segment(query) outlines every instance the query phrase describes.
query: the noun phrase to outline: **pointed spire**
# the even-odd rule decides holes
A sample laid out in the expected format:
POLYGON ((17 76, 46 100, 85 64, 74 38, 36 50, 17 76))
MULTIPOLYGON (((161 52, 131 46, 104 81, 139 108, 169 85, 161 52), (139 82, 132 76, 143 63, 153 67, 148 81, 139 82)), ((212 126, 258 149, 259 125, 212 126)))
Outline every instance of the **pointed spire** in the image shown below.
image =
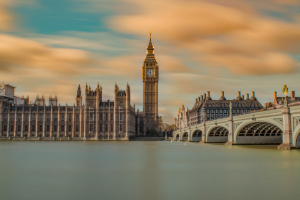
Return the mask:
POLYGON ((80 84, 79 83, 78 90, 81 90, 80 84))
POLYGON ((150 29, 150 36, 149 43, 147 49, 147 54, 154 54, 154 47, 152 43, 152 39, 151 34, 152 36, 151 31, 150 29))

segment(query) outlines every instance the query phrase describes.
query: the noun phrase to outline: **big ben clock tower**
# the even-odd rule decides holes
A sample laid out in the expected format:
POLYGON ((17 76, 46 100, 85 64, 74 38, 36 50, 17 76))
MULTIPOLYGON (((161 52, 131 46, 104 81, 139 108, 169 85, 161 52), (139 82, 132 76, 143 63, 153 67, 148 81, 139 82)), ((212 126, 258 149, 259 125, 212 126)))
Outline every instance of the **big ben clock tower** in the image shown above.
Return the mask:
POLYGON ((147 49, 147 54, 143 64, 142 70, 143 82, 143 101, 144 123, 144 135, 148 129, 156 129, 158 132, 158 89, 159 71, 159 67, 156 59, 154 53, 154 48, 152 43, 151 32, 150 33, 150 38, 149 43, 147 49))

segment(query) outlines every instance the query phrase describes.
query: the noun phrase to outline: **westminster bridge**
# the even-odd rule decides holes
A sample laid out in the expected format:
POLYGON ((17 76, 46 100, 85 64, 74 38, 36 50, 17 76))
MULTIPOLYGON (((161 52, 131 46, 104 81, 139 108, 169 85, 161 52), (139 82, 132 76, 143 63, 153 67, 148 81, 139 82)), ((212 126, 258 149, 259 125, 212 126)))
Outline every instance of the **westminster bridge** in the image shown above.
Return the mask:
POLYGON ((250 144, 281 144, 277 147, 280 149, 288 149, 300 147, 300 103, 295 103, 281 108, 255 112, 208 121, 181 129, 174 131, 173 136, 173 140, 207 143, 224 143, 227 145, 250 144))

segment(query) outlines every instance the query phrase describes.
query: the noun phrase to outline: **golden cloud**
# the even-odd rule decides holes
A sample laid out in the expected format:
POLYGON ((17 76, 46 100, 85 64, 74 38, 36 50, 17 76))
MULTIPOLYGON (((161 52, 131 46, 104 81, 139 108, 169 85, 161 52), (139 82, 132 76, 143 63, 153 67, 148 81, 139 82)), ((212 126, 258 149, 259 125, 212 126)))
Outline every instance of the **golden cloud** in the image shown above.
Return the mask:
MULTIPOLYGON (((137 8, 135 13, 123 14, 110 18, 109 23, 110 27, 115 30, 120 32, 141 35, 145 35, 147 29, 153 30, 153 37, 160 39, 161 41, 168 42, 185 51, 193 58, 198 61, 200 65, 210 67, 221 67, 226 68, 236 74, 256 75, 283 74, 293 73, 298 70, 298 64, 296 60, 292 58, 291 53, 300 53, 298 48, 300 41, 300 26, 296 23, 280 21, 277 19, 264 16, 256 12, 254 3, 249 3, 249 9, 246 4, 228 3, 221 4, 217 1, 191 1, 187 2, 182 0, 170 1, 169 0, 163 1, 155 0, 150 3, 133 0, 127 0, 137 8)), ((283 1, 276 1, 271 5, 281 4, 283 1)), ((292 4, 292 0, 287 3, 292 4)))
POLYGON ((72 49, 54 48, 48 47, 40 43, 36 42, 26 39, 4 34, 0 34, 0 70, 11 70, 15 67, 22 68, 28 68, 41 69, 60 74, 69 75, 77 75, 84 71, 84 67, 92 63, 93 61, 88 53, 84 51, 72 49))

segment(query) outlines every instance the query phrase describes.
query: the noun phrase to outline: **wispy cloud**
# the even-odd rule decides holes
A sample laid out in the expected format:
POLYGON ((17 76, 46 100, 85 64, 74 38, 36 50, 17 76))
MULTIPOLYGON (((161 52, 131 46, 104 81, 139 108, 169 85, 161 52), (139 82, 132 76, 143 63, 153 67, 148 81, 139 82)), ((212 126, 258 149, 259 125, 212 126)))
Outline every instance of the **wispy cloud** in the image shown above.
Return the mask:
MULTIPOLYGON (((129 13, 111 17, 110 22, 111 28, 122 33, 128 33, 140 35, 144 35, 146 30, 150 27, 156 33, 158 38, 169 43, 177 44, 177 47, 189 51, 193 58, 206 66, 227 68, 232 72, 237 74, 254 75, 283 74, 284 73, 289 74, 298 71, 297 62, 290 54, 299 52, 298 44, 300 43, 300 27, 297 23, 281 21, 246 10, 240 9, 236 6, 215 4, 204 1, 189 1, 188 5, 185 1, 180 0, 174 1, 158 1, 153 0, 151 4, 139 1, 129 1, 139 9, 144 12, 129 13)), ((249 7, 254 6, 249 2, 249 7)))

